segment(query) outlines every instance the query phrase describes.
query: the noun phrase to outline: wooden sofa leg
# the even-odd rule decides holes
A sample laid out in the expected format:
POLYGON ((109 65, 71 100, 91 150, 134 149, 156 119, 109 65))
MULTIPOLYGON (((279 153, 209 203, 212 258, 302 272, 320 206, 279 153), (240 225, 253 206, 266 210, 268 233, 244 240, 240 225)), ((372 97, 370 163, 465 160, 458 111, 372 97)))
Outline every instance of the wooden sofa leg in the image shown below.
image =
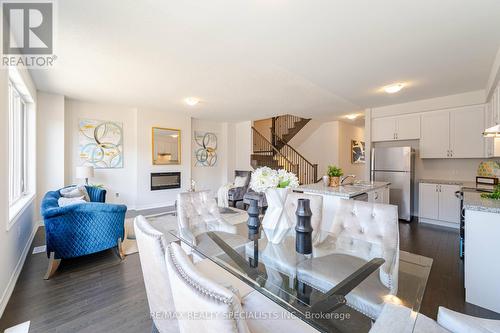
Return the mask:
POLYGON ((124 252, 122 243, 123 243, 121 238, 119 238, 117 244, 118 244, 116 250, 117 256, 121 259, 119 260, 124 260, 125 258, 125 254, 124 252))
POLYGON ((50 252, 48 268, 44 278, 46 280, 50 279, 55 273, 59 266, 61 261, 61 259, 55 259, 55 252, 50 252))

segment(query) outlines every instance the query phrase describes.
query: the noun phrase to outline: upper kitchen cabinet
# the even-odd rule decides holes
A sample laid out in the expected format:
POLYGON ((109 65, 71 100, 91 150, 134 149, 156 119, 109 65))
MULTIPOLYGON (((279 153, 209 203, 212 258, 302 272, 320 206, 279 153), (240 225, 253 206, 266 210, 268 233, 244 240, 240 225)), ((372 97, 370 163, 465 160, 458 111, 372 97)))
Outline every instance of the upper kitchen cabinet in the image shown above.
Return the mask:
MULTIPOLYGON (((500 86, 497 86, 485 108, 486 108, 485 115, 486 113, 485 122, 485 128, 489 128, 498 125, 500 122, 500 86)), ((500 157, 500 138, 485 138, 485 157, 500 157)))
POLYGON ((449 152, 450 138, 450 116, 449 111, 435 111, 426 113, 421 116, 421 128, 420 151, 420 158, 449 158, 450 156, 449 152))
POLYGON ((484 105, 473 106, 452 110, 450 112, 450 132, 451 136, 450 141, 450 153, 452 158, 481 158, 485 157, 485 151, 484 153, 485 143, 484 138, 482 134, 484 130, 485 117, 484 112, 484 105))
POLYGON ((373 119, 372 124, 372 142, 383 141, 410 140, 420 138, 420 115, 406 115, 404 116, 377 118, 373 119))
POLYGON ((420 158, 483 158, 485 155, 485 142, 482 133, 484 129, 485 118, 484 105, 476 105, 457 108, 440 111, 429 112, 422 114, 421 125, 420 158))

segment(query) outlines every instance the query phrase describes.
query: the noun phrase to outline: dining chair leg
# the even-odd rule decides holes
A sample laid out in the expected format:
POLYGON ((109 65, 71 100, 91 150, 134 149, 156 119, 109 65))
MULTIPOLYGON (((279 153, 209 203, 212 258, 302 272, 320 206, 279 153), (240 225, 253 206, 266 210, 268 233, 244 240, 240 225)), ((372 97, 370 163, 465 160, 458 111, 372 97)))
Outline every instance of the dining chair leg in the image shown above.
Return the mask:
POLYGON ((45 280, 49 280, 55 273, 60 265, 61 259, 55 259, 55 252, 50 252, 49 258, 49 262, 47 271, 44 277, 45 280))

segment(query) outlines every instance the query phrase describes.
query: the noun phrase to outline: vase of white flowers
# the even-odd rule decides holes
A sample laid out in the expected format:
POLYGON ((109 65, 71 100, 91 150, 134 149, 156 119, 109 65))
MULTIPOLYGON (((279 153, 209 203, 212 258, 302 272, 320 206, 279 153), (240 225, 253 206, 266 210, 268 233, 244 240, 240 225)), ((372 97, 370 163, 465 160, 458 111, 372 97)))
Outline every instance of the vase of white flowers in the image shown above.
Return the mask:
POLYGON ((277 170, 273 170, 267 167, 262 167, 255 170, 252 174, 250 185, 251 189, 257 192, 265 192, 268 206, 262 224, 263 229, 267 237, 270 242, 276 244, 280 243, 292 227, 294 223, 289 220, 284 210, 284 205, 288 194, 292 188, 298 187, 299 183, 296 175, 283 169, 277 170))

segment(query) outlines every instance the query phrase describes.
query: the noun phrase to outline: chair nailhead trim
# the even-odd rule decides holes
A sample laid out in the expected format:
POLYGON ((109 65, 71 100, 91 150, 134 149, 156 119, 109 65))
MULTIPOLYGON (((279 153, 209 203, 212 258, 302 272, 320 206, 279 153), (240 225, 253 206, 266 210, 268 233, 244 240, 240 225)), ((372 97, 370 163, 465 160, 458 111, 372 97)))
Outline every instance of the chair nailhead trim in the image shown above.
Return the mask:
POLYGON ((172 245, 169 245, 168 248, 169 257, 173 264, 176 269, 176 272, 180 278, 184 280, 186 283, 197 291, 208 297, 212 298, 217 301, 226 304, 232 304, 233 300, 233 297, 225 297, 211 290, 205 288, 195 281, 188 276, 177 261, 173 253, 172 245))

